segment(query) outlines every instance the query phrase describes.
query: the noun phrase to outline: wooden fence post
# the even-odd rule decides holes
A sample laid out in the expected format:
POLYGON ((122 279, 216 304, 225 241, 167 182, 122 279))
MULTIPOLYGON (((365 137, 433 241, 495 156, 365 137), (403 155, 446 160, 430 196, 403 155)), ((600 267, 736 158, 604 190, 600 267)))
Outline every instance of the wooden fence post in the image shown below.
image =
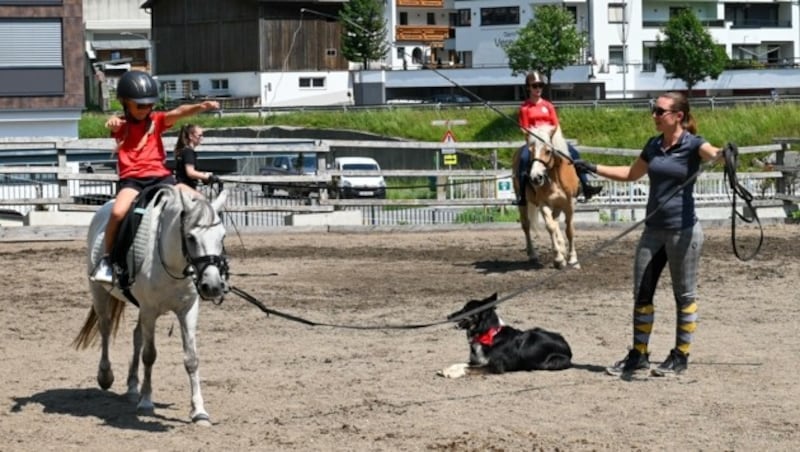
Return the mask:
MULTIPOLYGON (((58 172, 63 174, 69 171, 67 164, 67 159, 66 150, 61 143, 57 143, 57 160, 58 172)), ((69 184, 69 179, 60 177, 57 177, 59 189, 59 197, 63 199, 70 197, 69 184)))
MULTIPOLYGON (((776 194, 783 196, 787 195, 786 188, 786 183, 785 181, 788 174, 785 169, 781 169, 782 177, 776 180, 776 194)), ((779 168, 783 166, 785 161, 785 152, 789 149, 789 144, 785 141, 781 143, 781 149, 776 152, 776 161, 775 163, 779 168)))

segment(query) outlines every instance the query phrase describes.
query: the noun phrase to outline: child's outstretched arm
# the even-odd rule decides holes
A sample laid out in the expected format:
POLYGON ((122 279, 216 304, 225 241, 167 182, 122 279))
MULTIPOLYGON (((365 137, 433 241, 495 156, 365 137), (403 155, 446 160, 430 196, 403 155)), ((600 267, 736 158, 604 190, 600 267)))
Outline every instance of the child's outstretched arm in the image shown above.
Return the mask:
POLYGON ((181 105, 172 110, 168 111, 165 116, 165 126, 170 127, 173 125, 180 119, 203 112, 220 108, 219 102, 215 101, 206 101, 196 104, 189 104, 181 105))
POLYGON ((105 127, 110 130, 112 134, 116 133, 125 123, 125 119, 121 117, 117 116, 112 116, 105 122, 105 127))

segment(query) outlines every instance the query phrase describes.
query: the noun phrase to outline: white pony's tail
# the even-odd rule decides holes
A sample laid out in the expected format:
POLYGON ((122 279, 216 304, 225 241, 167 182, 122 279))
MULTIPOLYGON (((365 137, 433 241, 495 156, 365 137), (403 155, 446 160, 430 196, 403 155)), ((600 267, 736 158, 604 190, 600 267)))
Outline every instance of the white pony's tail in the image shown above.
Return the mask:
MULTIPOLYGON (((98 317, 94 307, 92 307, 82 328, 72 343, 73 347, 78 350, 87 348, 95 343, 98 335, 98 317)), ((114 297, 109 297, 109 303, 111 303, 111 332, 113 336, 116 336, 126 303, 114 297)))

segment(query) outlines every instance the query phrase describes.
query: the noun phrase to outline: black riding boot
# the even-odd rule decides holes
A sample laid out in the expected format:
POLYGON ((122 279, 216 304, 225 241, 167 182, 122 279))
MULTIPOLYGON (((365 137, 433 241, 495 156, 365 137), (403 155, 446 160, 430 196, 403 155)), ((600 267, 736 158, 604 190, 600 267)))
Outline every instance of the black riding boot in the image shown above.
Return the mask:
POLYGON ((602 191, 603 187, 601 186, 593 186, 587 183, 582 184, 582 189, 584 197, 586 201, 590 200, 593 196, 598 194, 602 191))
POLYGON ((527 177, 521 176, 519 185, 521 193, 516 193, 516 198, 513 204, 517 206, 524 206, 526 203, 526 189, 527 177))

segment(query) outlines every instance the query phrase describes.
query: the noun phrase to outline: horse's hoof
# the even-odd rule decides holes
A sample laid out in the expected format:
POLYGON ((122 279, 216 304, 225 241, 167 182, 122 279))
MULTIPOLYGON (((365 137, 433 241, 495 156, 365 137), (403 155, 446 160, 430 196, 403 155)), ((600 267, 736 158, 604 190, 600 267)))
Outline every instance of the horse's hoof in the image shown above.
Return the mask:
POLYGON ((104 371, 102 370, 98 371, 97 380, 99 387, 104 390, 108 390, 112 385, 114 381, 114 376, 112 371, 109 369, 104 371))
POLYGON ((209 415, 205 413, 199 413, 192 417, 192 422, 196 425, 202 426, 204 427, 208 427, 212 426, 209 415))
POLYGON ((560 270, 565 268, 566 267, 566 263, 562 261, 558 261, 554 262, 554 268, 560 270))
POLYGON ((139 400, 140 396, 138 390, 134 389, 129 389, 126 393, 126 397, 128 401, 132 403, 136 403, 139 400))
POLYGON ((136 411, 138 415, 150 416, 154 415, 155 412, 153 403, 147 400, 140 400, 137 406, 136 411))
POLYGON ((543 268, 543 265, 541 261, 538 256, 532 256, 534 257, 529 256, 528 262, 531 267, 535 269, 539 269, 543 268))
POLYGON ((579 262, 575 261, 576 262, 569 262, 568 264, 570 268, 578 270, 581 269, 581 266, 579 262))

